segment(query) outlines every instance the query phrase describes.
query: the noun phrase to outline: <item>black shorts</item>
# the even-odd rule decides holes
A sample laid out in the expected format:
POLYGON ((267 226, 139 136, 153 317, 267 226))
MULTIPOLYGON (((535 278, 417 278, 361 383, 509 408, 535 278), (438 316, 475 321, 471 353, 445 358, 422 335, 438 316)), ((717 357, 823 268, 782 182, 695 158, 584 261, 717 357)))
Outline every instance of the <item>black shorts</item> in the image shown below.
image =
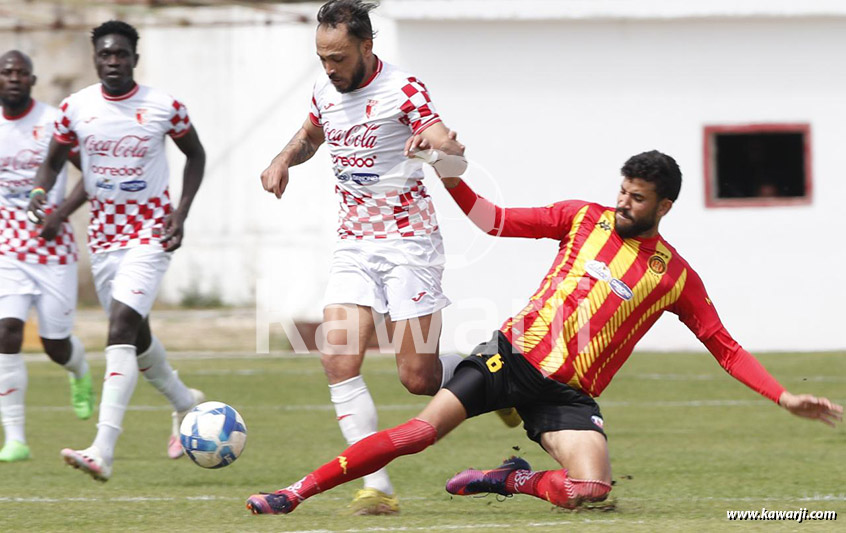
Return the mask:
POLYGON ((515 407, 524 421, 524 427, 529 438, 539 443, 542 433, 561 430, 593 430, 604 435, 602 414, 596 402, 584 392, 544 376, 521 354, 515 350, 502 333, 497 331, 491 340, 476 347, 471 354, 458 365, 454 377, 445 385, 461 402, 465 408, 468 418, 503 408, 515 407))

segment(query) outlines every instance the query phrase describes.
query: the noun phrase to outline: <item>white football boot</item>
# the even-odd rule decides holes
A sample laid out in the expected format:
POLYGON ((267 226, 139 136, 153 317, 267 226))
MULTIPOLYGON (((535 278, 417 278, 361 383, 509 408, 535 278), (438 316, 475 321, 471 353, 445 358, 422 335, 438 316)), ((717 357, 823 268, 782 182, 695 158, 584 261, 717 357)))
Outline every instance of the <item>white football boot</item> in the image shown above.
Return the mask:
POLYGON ((98 448, 92 445, 88 448, 83 450, 74 450, 66 448, 61 451, 61 455, 64 459, 65 463, 88 474, 94 479, 98 481, 105 482, 111 477, 112 469, 112 465, 106 462, 98 448))
POLYGON ((205 396, 202 391, 195 389, 189 389, 194 399, 192 406, 183 411, 172 411, 172 433, 169 438, 167 448, 168 456, 172 459, 178 459, 184 455, 184 450, 181 444, 180 437, 180 427, 183 420, 188 413, 195 407, 205 401, 205 396))

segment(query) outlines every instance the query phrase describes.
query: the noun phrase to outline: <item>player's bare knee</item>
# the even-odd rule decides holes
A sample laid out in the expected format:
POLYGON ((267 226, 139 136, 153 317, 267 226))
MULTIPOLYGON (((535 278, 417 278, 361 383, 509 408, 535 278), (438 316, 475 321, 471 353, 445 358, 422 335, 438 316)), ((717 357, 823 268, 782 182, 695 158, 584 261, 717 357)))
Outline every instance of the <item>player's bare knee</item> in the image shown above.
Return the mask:
POLYGON ((409 370, 400 370, 400 380, 404 387, 411 393, 417 395, 425 395, 432 396, 437 392, 440 386, 440 379, 434 379, 434 377, 429 375, 409 370))
POLYGON ((321 353, 321 363, 328 380, 330 384, 336 384, 350 379, 359 375, 361 370, 361 359, 354 354, 344 353, 321 353))
POLYGON ((357 359, 352 354, 341 352, 326 351, 321 353, 321 363, 325 370, 334 370, 349 366, 353 362, 350 360, 357 359))
POLYGON ((134 345, 136 341, 138 332, 138 322, 128 319, 122 315, 112 315, 109 323, 107 345, 116 345, 120 344, 129 345, 134 345))
POLYGON ((117 345, 121 344, 128 345, 134 345, 136 334, 134 331, 130 331, 119 321, 110 321, 107 340, 107 345, 117 345))
POLYGON ((318 340, 318 347, 322 355, 329 357, 349 355, 357 354, 362 351, 357 342, 355 335, 343 329, 335 329, 326 331, 323 338, 318 340))
POLYGON ((586 430, 582 431, 564 430, 545 433, 541 435, 541 443, 543 447, 563 468, 567 469, 570 478, 582 480, 591 480, 610 485, 611 479, 611 468, 605 436, 600 432, 586 430))
POLYGON ((59 364, 65 364, 70 358, 72 350, 72 345, 69 338, 59 339, 47 339, 42 337, 41 340, 43 348, 50 359, 59 364))
POLYGON ((21 349, 23 341, 23 322, 16 319, 2 319, 0 322, 0 352, 8 354, 18 353, 21 349))

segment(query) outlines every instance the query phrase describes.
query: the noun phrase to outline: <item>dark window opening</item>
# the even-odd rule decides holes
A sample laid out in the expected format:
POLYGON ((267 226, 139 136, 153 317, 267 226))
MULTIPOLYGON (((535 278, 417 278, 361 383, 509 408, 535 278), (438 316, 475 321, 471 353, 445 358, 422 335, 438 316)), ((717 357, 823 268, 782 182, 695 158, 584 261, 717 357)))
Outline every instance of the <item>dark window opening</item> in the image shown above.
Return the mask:
POLYGON ((798 203, 807 204, 810 198, 810 166, 808 146, 809 129, 806 125, 790 126, 762 126, 706 127, 706 175, 708 195, 706 203, 710 206, 790 205, 798 203))

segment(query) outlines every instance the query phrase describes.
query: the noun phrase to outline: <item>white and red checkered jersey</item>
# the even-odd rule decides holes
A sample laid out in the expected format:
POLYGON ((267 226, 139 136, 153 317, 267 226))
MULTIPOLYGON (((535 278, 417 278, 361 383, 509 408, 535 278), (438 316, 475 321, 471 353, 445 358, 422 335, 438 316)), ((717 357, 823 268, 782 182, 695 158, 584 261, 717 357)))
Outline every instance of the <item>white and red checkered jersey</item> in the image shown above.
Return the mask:
POLYGON ((397 238, 428 235, 438 230, 434 207, 423 183, 422 163, 418 159, 410 160, 403 155, 405 142, 411 136, 441 121, 432 103, 426 87, 421 81, 396 67, 377 59, 377 67, 371 79, 358 89, 348 93, 339 93, 326 76, 315 84, 309 117, 313 124, 323 129, 332 160, 340 203, 338 232, 341 238, 368 239, 397 238))
POLYGON ((98 83, 71 95, 62 102, 55 130, 55 139, 63 144, 78 141, 81 149, 81 162, 85 189, 91 204, 91 217, 89 225, 89 249, 93 254, 127 247, 158 243, 164 232, 164 219, 171 211, 168 189, 170 176, 165 151, 166 136, 177 138, 187 133, 191 126, 185 106, 166 93, 139 84, 125 95, 114 97, 107 95, 98 83))
MULTIPOLYGON (((28 109, 21 115, 12 117, 3 113, 0 119, 0 255, 30 263, 49 264, 67 264, 77 261, 77 249, 70 224, 63 221, 56 239, 47 242, 39 236, 41 228, 27 219, 26 210, 37 170, 46 155, 58 112, 54 107, 32 100, 28 109)), ((64 199, 67 175, 64 167, 59 174, 55 185, 48 195, 45 211, 49 212, 64 199)))

